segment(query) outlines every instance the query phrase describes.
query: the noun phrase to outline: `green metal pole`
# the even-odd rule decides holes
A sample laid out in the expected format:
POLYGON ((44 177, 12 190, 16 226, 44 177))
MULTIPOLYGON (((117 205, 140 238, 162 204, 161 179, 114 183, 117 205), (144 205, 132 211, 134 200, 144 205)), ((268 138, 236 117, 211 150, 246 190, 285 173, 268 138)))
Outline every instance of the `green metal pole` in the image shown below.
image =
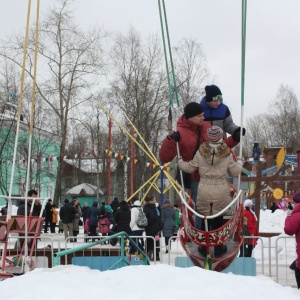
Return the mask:
POLYGON ((168 87, 170 103, 171 107, 173 107, 173 100, 172 89, 169 72, 168 60, 166 47, 164 31, 162 16, 160 0, 158 0, 159 12, 161 28, 163 44, 165 60, 167 76, 168 83, 168 87))
POLYGON ((165 5, 165 1, 163 0, 162 0, 163 4, 164 15, 165 25, 167 36, 168 45, 170 60, 172 72, 173 80, 173 86, 175 93, 177 105, 179 106, 178 92, 177 87, 175 74, 174 70, 174 66, 173 62, 171 46, 169 34, 167 18, 165 5))

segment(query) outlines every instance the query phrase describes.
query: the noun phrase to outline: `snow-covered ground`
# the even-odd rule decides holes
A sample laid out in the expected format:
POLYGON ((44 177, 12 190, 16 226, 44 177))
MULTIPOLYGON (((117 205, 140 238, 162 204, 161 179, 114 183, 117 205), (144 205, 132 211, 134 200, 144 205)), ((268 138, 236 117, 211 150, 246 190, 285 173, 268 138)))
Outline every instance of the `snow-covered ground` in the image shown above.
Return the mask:
MULTIPOLYGON (((73 266, 61 266, 50 269, 37 269, 24 275, 0 282, 0 289, 1 299, 65 299, 73 300, 86 298, 90 300, 105 297, 106 300, 123 298, 127 300, 142 299, 208 299, 268 299, 272 300, 281 299, 300 299, 300 291, 292 287, 286 287, 277 283, 268 276, 259 275, 255 277, 250 277, 207 271, 196 267, 180 268, 168 265, 167 255, 163 254, 161 262, 150 266, 133 266, 111 271, 102 272, 85 267, 73 266)), ((260 232, 268 232, 283 233, 283 229, 286 212, 279 210, 272 214, 269 210, 261 211, 260 220, 260 232)), ((296 286, 293 272, 286 267, 290 263, 295 259, 295 243, 293 238, 286 240, 282 238, 282 244, 277 246, 278 255, 280 264, 285 266, 285 271, 289 273, 289 285, 296 286)), ((257 260, 258 274, 261 274, 262 257, 261 252, 263 246, 260 240, 254 251, 254 256, 257 260)), ((268 251, 264 251, 264 261, 266 262, 264 274, 268 275, 268 263, 269 258, 268 251)), ((273 237, 271 243, 271 264, 274 260, 275 246, 273 237)), ((171 251, 175 253, 181 252, 180 247, 174 243, 171 251)), ((268 244, 268 238, 263 239, 264 249, 268 244)), ((63 236, 56 234, 60 238, 63 243, 63 236)))

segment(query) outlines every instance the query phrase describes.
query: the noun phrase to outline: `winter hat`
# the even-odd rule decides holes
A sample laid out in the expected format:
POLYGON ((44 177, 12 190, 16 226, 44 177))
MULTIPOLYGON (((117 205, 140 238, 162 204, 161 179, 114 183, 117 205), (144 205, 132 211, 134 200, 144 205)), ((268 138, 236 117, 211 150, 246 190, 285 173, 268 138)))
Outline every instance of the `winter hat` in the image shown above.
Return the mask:
POLYGON ((110 205, 105 205, 105 211, 110 212, 112 211, 112 209, 110 205))
POLYGON ((244 206, 245 208, 251 206, 249 205, 253 205, 253 204, 252 200, 248 199, 246 199, 244 203, 244 206))
POLYGON ((300 203, 300 191, 298 191, 294 194, 293 199, 293 201, 296 203, 300 203))
POLYGON ((135 200, 137 201, 134 201, 133 205, 136 206, 141 206, 141 202, 139 200, 135 200))
POLYGON ((191 102, 187 104, 184 109, 184 115, 186 119, 188 119, 198 115, 202 114, 204 111, 202 107, 199 103, 193 102, 191 102))
POLYGON ((165 199, 163 204, 165 205, 166 204, 170 204, 170 200, 166 199, 166 201, 165 199))
POLYGON ((220 142, 222 140, 223 136, 223 131, 220 127, 216 126, 212 126, 212 127, 207 129, 208 137, 209 142, 214 143, 220 142))
POLYGON ((215 85, 209 85, 211 86, 206 86, 205 89, 206 97, 205 101, 208 102, 209 102, 213 101, 213 97, 220 95, 222 95, 221 90, 215 85))

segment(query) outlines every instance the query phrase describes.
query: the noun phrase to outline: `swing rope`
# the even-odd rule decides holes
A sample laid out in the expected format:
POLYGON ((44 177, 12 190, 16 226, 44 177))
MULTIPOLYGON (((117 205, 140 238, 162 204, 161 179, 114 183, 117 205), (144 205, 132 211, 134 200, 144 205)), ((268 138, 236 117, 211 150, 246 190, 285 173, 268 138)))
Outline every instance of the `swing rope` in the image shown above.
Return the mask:
MULTIPOLYGON (((172 124, 173 128, 174 126, 173 118, 174 112, 173 89, 175 93, 176 103, 179 108, 180 105, 178 97, 178 91, 177 87, 175 74, 172 53, 168 26, 166 8, 164 0, 158 0, 159 13, 160 19, 161 28, 163 44, 165 60, 167 74, 168 84, 168 88, 170 101, 172 124), (170 76, 169 73, 169 62, 171 66, 173 85, 172 87, 170 76), (167 37, 167 45, 166 47, 166 44, 164 28, 165 28, 167 37), (169 56, 168 58, 167 52, 167 47, 168 46, 168 50, 169 56), (161 6, 164 6, 163 7, 163 13, 162 15, 162 10, 161 6), (161 4, 162 1, 162 5, 161 4)), ((184 192, 184 187, 182 171, 180 169, 180 176, 182 185, 182 189, 184 192)), ((177 156, 178 157, 180 157, 180 152, 178 142, 176 142, 177 156)), ((163 171, 161 174, 161 182, 163 182, 163 171)))
POLYGON ((161 29, 163 44, 165 60, 167 74, 168 84, 168 88, 169 94, 170 104, 172 108, 174 107, 173 94, 173 89, 174 89, 176 100, 177 105, 179 106, 178 92, 176 83, 176 79, 174 69, 170 39, 168 27, 167 17, 165 4, 164 0, 158 0, 159 12, 160 19, 161 29), (164 28, 165 28, 167 37, 167 41, 169 57, 167 53, 164 28), (172 76, 173 82, 172 86, 171 81, 169 67, 169 63, 170 61, 172 76), (162 1, 163 11, 163 16, 162 13, 161 3, 162 1))
MULTIPOLYGON (((241 130, 240 141, 239 156, 242 157, 243 142, 243 138, 242 131, 243 133, 244 109, 244 102, 245 82, 245 67, 246 47, 246 27, 247 7, 247 0, 243 0, 242 3, 242 43, 241 64, 241 130)), ((241 173, 238 177, 238 188, 236 189, 240 190, 241 180, 241 173)), ((240 199, 241 199, 242 202, 242 196, 240 199)))
POLYGON ((13 157, 11 174, 9 192, 9 198, 11 198, 14 179, 14 174, 16 158, 18 140, 20 123, 20 119, 22 107, 23 97, 25 72, 28 43, 29 29, 30 14, 31 8, 31 0, 29 0, 28 3, 27 19, 26 26, 24 45, 23 59, 22 64, 21 82, 20 89, 20 96, 18 105, 17 122, 15 138, 13 157))

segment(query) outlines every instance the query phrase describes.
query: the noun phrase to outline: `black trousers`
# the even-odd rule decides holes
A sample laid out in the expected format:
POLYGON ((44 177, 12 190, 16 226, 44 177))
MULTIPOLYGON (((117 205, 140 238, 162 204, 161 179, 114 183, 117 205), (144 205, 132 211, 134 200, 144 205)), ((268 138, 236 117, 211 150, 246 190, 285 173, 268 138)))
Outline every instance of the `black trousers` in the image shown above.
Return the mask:
POLYGON ((239 257, 250 257, 252 256, 252 252, 254 248, 254 245, 249 245, 251 244, 247 245, 243 244, 242 245, 240 248, 240 253, 239 257))
POLYGON ((50 227, 51 233, 55 233, 55 231, 56 223, 51 222, 50 225, 50 227))
MULTIPOLYGON (((223 216, 218 216, 220 217, 217 217, 213 219, 209 219, 208 222, 208 230, 214 230, 219 228, 223 226, 224 224, 223 216)), ((205 221, 203 220, 202 219, 201 230, 205 231, 205 221)))

